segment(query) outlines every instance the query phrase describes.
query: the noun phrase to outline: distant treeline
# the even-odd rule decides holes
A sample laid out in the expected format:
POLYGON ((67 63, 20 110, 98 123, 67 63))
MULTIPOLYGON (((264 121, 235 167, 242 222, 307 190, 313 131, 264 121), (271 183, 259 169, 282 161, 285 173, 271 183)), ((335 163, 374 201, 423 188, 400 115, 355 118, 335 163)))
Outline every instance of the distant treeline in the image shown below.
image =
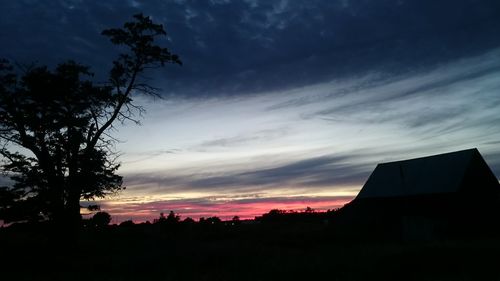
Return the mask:
MULTIPOLYGON (((192 225, 223 225, 232 226, 241 224, 278 223, 299 223, 303 222, 318 223, 322 223, 326 224, 338 209, 323 211, 317 211, 309 207, 302 211, 274 209, 253 219, 241 219, 238 215, 229 220, 223 220, 217 216, 205 217, 200 217, 197 221, 189 216, 181 220, 181 216, 173 211, 171 211, 166 215, 162 213, 156 218, 151 221, 137 222, 130 220, 123 221, 114 226, 124 227, 139 226, 156 225, 168 227, 169 226, 192 225)), ((98 210, 92 217, 82 220, 82 227, 87 228, 100 228, 110 226, 112 216, 108 212, 98 210)), ((14 228, 18 227, 22 228, 37 225, 50 225, 50 222, 19 222, 6 226, 14 228)))

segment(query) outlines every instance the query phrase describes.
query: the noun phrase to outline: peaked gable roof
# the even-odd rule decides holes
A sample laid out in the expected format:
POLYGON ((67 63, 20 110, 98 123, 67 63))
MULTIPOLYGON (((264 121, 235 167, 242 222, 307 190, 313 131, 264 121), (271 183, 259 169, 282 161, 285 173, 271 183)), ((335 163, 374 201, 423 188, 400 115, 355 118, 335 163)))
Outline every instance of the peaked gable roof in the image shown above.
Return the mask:
POLYGON ((497 186, 498 181, 482 157, 478 150, 474 148, 466 150, 400 161, 378 164, 361 190, 356 199, 398 197, 444 193, 452 193, 468 187, 464 187, 464 183, 471 184, 471 179, 481 177, 477 180, 482 185, 486 184, 497 186))

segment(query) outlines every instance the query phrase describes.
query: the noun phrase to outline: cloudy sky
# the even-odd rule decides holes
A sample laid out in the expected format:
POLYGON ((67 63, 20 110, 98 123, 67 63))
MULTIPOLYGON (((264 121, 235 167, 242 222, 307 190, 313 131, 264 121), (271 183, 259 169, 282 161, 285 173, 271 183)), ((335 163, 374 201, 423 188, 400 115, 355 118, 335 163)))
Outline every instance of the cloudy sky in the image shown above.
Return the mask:
POLYGON ((99 203, 119 221, 126 219, 145 220, 173 210, 185 216, 252 217, 272 209, 303 209, 307 206, 324 210, 341 206, 355 196, 377 163, 478 147, 496 175, 500 176, 500 2, 485 0, 380 0, 286 1, 232 0, 192 1, 156 0, 74 1, 0 0, 0 39, 0 56, 22 63, 36 62, 52 65, 70 58, 93 67, 97 80, 103 79, 118 51, 99 34, 102 29, 119 26, 134 14, 142 12, 165 25, 169 36, 162 42, 183 59, 184 66, 169 65, 164 70, 148 73, 150 83, 161 88, 162 99, 134 98, 148 110, 139 127, 129 123, 114 134, 122 141, 115 148, 122 153, 120 174, 124 176, 126 191, 99 203))

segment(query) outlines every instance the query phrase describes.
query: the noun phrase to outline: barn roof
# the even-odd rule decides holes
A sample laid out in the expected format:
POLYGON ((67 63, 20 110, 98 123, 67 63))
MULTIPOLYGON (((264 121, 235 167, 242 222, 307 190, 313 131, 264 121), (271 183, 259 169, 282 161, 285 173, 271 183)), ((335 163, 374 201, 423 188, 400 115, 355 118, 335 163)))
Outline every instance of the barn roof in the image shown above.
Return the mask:
POLYGON ((358 195, 355 199, 398 197, 433 194, 450 193, 457 192, 464 188, 465 183, 470 185, 471 179, 480 177, 479 182, 483 183, 487 182, 490 185, 498 186, 498 181, 476 148, 465 150, 442 154, 408 160, 385 163, 378 164, 358 195))

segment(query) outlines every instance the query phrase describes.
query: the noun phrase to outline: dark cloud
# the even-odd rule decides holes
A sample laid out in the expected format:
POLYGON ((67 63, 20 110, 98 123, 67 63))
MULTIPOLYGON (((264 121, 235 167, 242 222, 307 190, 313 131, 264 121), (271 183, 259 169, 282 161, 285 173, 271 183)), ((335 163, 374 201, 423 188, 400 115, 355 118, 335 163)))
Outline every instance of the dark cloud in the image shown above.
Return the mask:
MULTIPOLYGON (((303 160, 278 167, 247 172, 232 176, 215 179, 212 183, 216 185, 227 184, 234 185, 234 179, 247 185, 300 186, 306 187, 323 186, 330 186, 352 184, 360 184, 367 171, 358 165, 353 165, 352 161, 350 156, 326 156, 303 160)), ((208 182, 203 180, 195 184, 205 185, 208 182)))
POLYGON ((261 139, 257 136, 236 136, 236 137, 216 139, 204 142, 199 145, 202 147, 206 147, 221 146, 223 147, 235 145, 247 143, 253 141, 255 141, 261 139))
POLYGON ((487 163, 492 171, 497 177, 499 180, 500 178, 500 152, 489 152, 491 153, 483 154, 483 156, 484 158, 487 163))
POLYGON ((364 79, 364 83, 352 85, 333 87, 331 93, 301 96, 270 106, 267 110, 278 110, 316 104, 309 112, 304 112, 300 117, 306 120, 316 118, 333 123, 349 121, 349 122, 378 125, 387 123, 398 124, 408 129, 417 130, 422 136, 432 134, 432 136, 457 132, 468 128, 491 127, 496 121, 495 111, 500 103, 500 97, 496 93, 498 89, 498 81, 495 77, 500 73, 500 66, 498 62, 498 50, 464 61, 436 68, 426 72, 415 72, 410 75, 401 75, 388 78, 377 77, 364 79))
POLYGON ((290 128, 284 127, 268 130, 263 130, 252 132, 247 133, 243 135, 233 136, 235 137, 221 138, 215 139, 203 142, 197 147, 201 149, 213 147, 227 147, 241 145, 258 142, 266 142, 286 135, 290 128))
POLYGON ((397 73, 440 63, 459 57, 474 55, 500 45, 500 3, 495 0, 406 1, 402 0, 362 1, 145 1, 1 1, 0 8, 3 12, 0 22, 0 55, 23 62, 37 60, 43 63, 54 63, 70 57, 94 66, 95 71, 102 74, 117 51, 99 34, 102 29, 120 25, 133 14, 141 11, 166 25, 169 35, 168 45, 186 62, 183 67, 170 67, 164 72, 151 74, 157 85, 162 86, 166 93, 201 96, 206 95, 252 93, 311 84, 335 77, 357 73, 375 68, 386 72, 397 73))
POLYGON ((234 191, 260 191, 264 188, 307 188, 314 189, 320 187, 330 187, 350 185, 362 185, 372 168, 372 164, 363 164, 353 161, 354 156, 326 156, 302 160, 272 168, 251 170, 243 172, 229 172, 222 174, 197 174, 178 176, 166 176, 157 173, 131 174, 126 175, 126 184, 134 187, 134 191, 146 190, 153 193, 156 189, 160 192, 204 190, 218 191, 230 189, 234 191))
MULTIPOLYGON (((302 190, 306 189, 315 190, 323 190, 327 187, 333 189, 348 186, 357 186, 361 187, 375 167, 377 163, 413 158, 421 155, 414 152, 427 148, 414 144, 414 150, 404 147, 381 146, 378 151, 361 149, 356 152, 352 152, 335 155, 328 155, 295 161, 279 166, 261 169, 255 168, 240 172, 232 172, 229 165, 227 172, 209 173, 199 173, 172 175, 166 175, 162 172, 125 174, 126 185, 133 186, 133 190, 138 192, 145 191, 149 193, 158 194, 173 192, 202 191, 252 192, 254 193, 275 188, 282 188, 302 190)), ((500 156, 493 152, 486 152, 484 156, 496 175, 500 175, 500 156)), ((451 151, 451 143, 445 143, 441 145, 433 144, 434 150, 438 152, 451 151)), ((453 124, 448 127, 442 128, 442 130, 453 130, 457 129, 457 124, 453 124)))
MULTIPOLYGON (((167 154, 174 154, 180 152, 180 150, 178 149, 160 149, 162 150, 145 151, 141 152, 139 156, 140 157, 134 157, 130 160, 125 161, 126 165, 127 164, 135 163, 147 160, 167 154)), ((135 156, 132 152, 131 156, 135 156)))

